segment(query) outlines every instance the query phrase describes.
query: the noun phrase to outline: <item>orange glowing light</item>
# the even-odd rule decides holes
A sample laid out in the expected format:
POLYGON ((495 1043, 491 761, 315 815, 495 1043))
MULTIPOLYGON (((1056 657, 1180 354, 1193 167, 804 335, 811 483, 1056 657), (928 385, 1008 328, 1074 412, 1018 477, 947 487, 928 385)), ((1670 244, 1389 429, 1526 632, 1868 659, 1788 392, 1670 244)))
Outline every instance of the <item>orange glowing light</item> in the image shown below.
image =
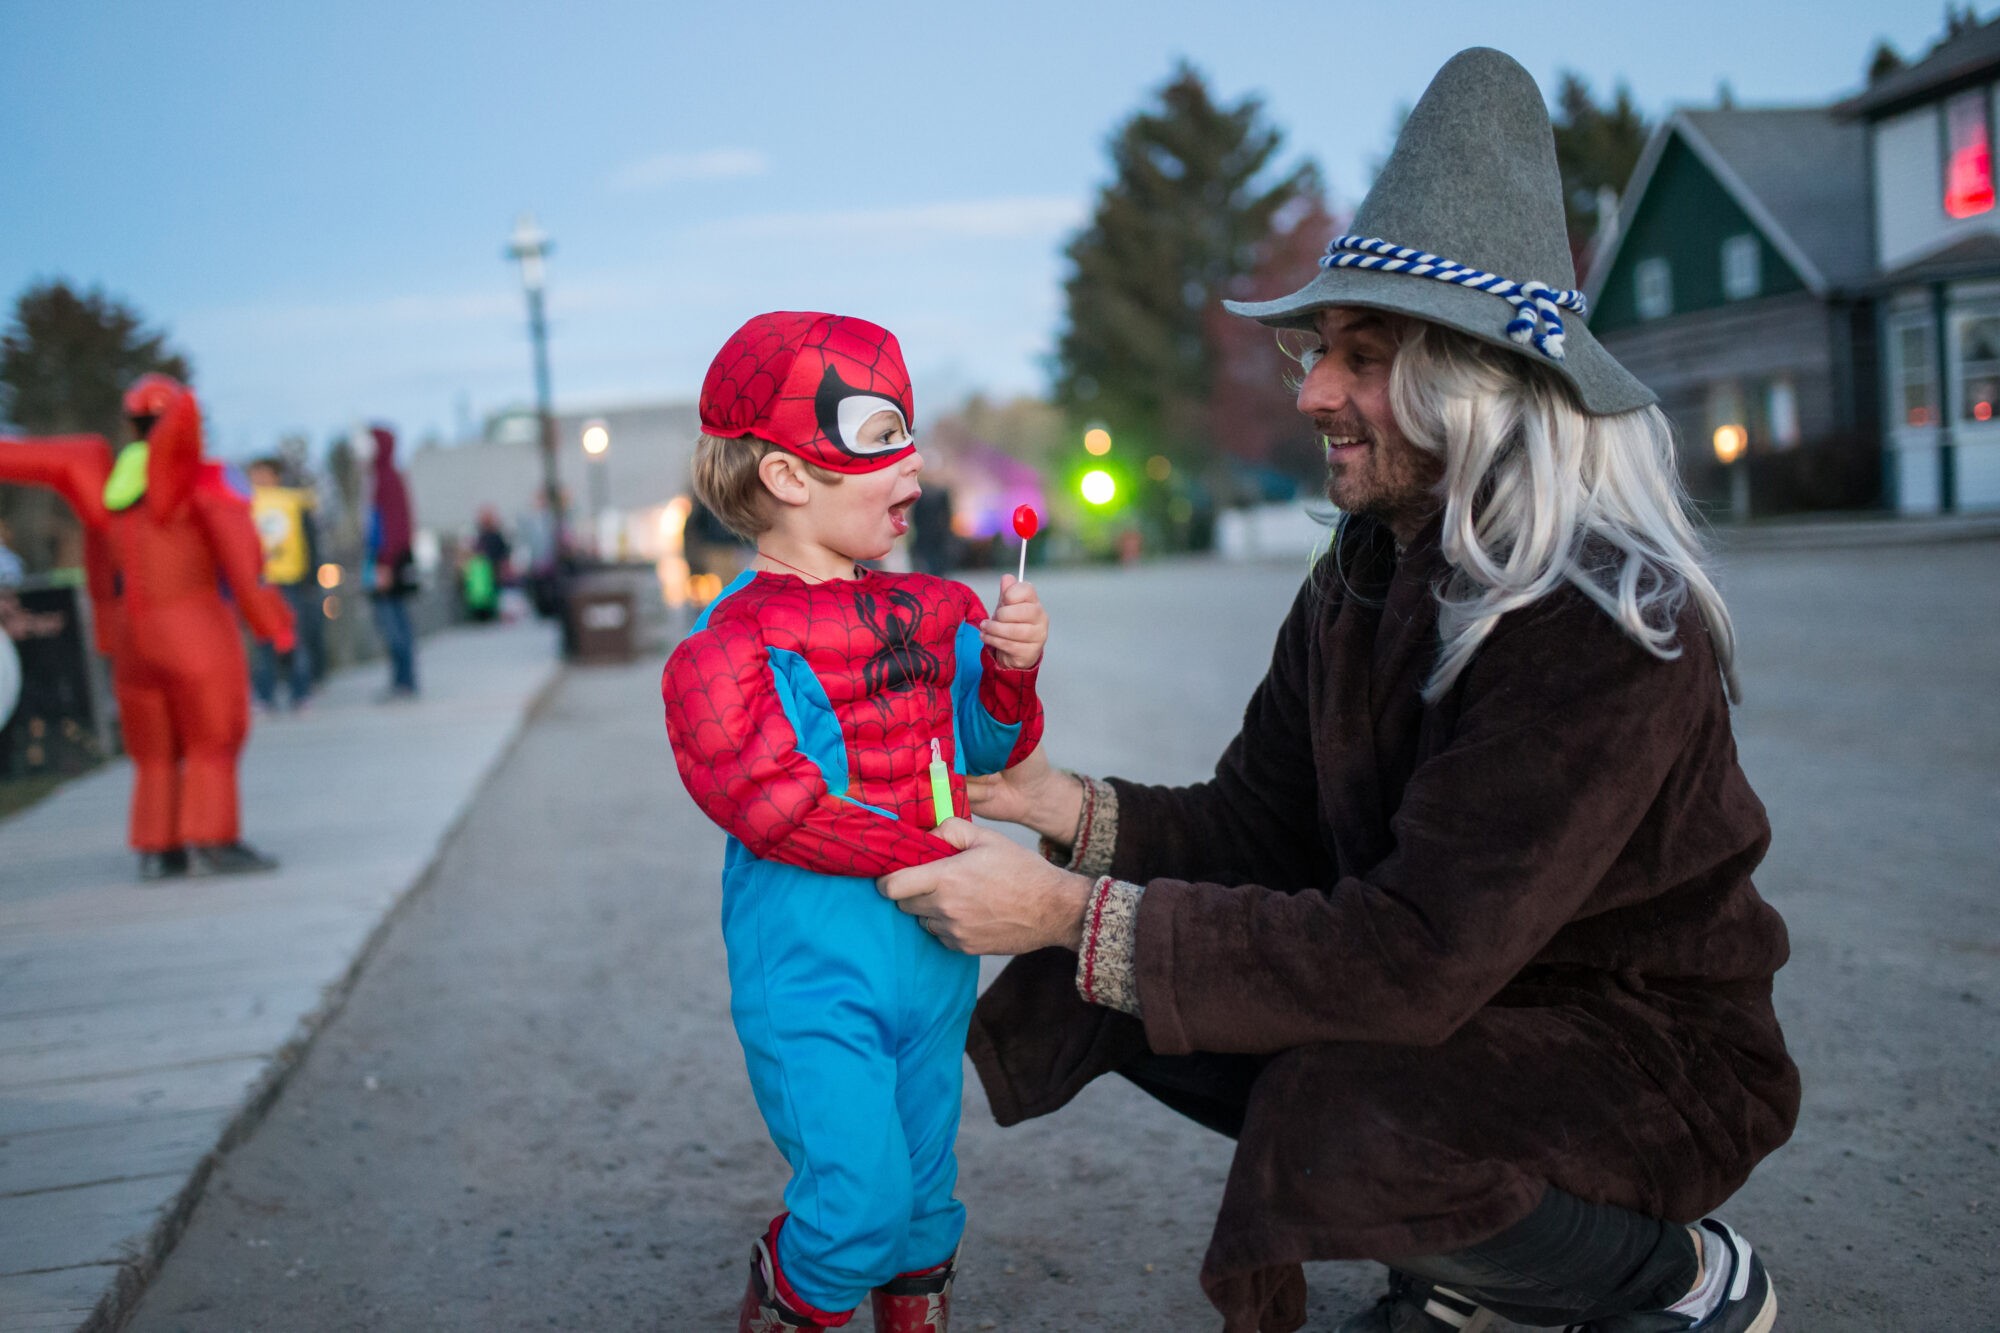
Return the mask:
POLYGON ((714 600, 721 590, 722 582, 718 575, 711 573, 692 574, 688 582, 688 597, 691 604, 698 607, 705 606, 714 600))
POLYGON ((320 565, 317 572, 317 582, 322 588, 330 590, 339 586, 342 576, 340 565, 328 562, 320 565))
POLYGON ((1108 453, 1112 446, 1112 438, 1108 430, 1101 427, 1095 427, 1086 431, 1083 440, 1086 451, 1094 456, 1102 456, 1108 453))
POLYGON ((1973 416, 1978 420, 1983 422, 1992 419, 1993 409, 1991 402, 1982 401, 1975 404, 1973 410, 1973 416))
POLYGON ((1747 431, 1742 425, 1728 424, 1716 428, 1713 435, 1713 447, 1717 459, 1725 465, 1733 463, 1742 455, 1747 447, 1747 431))

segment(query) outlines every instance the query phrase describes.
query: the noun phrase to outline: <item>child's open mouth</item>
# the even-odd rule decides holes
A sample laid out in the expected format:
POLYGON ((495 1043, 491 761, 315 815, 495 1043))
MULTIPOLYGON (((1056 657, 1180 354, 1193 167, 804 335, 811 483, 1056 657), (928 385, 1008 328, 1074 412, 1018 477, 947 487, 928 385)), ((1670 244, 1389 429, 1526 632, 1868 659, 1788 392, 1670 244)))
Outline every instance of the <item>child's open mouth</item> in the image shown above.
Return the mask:
POLYGON ((899 536, 907 534, 910 524, 910 512, 921 492, 918 492, 891 506, 888 512, 893 531, 899 536))

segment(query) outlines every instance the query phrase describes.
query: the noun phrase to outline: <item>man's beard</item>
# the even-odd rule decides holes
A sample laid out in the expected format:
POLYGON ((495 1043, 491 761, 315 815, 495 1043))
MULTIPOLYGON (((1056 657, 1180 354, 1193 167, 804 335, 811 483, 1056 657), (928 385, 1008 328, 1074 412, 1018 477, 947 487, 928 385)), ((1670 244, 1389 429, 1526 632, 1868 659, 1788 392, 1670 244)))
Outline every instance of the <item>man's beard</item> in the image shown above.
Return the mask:
POLYGON ((1392 450, 1366 421, 1336 417, 1314 418, 1325 452, 1324 494, 1340 510, 1392 523, 1413 516, 1428 516, 1439 504, 1434 490, 1443 475, 1442 462, 1406 443, 1392 450), (1361 451, 1350 460, 1340 461, 1326 442, 1330 439, 1357 439, 1361 451))

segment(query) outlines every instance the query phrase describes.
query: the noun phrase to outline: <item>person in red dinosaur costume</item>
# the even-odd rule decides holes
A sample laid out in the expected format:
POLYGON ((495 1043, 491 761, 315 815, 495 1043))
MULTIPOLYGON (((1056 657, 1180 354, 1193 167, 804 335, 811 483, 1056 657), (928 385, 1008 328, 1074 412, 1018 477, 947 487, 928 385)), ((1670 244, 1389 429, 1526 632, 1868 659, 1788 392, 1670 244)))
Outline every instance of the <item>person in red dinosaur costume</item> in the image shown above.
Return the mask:
POLYGON ((966 840, 966 775, 997 772, 1034 750, 1043 724, 1034 684, 1048 623, 1031 585, 1006 578, 994 618, 966 586, 935 577, 864 569, 906 532, 922 463, 911 438, 912 394, 897 342, 885 329, 855 318, 782 311, 749 320, 714 359, 702 391, 694 487, 708 509, 758 546, 757 561, 710 605, 671 657, 662 679, 667 725, 681 777, 701 809, 727 832, 722 906, 734 1021, 760 1111, 793 1172, 782 1212, 755 1245, 738 1333, 838 1328, 867 1296, 879 1333, 945 1333, 965 1209, 954 1197, 964 1038, 978 976, 977 960, 953 951, 876 892, 875 876, 952 855, 966 840))
POLYGON ((0 440, 0 481, 47 486, 68 501, 84 526, 87 587, 93 603, 96 649, 110 659, 122 731, 135 776, 128 831, 144 879, 270 870, 277 864, 241 840, 236 765, 249 725, 247 662, 230 599, 258 637, 289 651, 294 630, 291 612, 277 592, 260 583, 261 550, 245 494, 219 463, 203 458, 199 407, 192 391, 166 375, 148 374, 130 386, 124 404, 135 437, 116 457, 97 435, 0 440))

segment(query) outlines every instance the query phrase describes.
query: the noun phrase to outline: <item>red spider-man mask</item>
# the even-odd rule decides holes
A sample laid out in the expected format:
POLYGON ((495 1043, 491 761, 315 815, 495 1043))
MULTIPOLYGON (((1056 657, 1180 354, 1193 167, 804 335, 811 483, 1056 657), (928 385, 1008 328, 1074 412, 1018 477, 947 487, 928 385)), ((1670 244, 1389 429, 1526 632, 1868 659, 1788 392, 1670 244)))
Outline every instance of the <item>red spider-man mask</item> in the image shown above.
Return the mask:
POLYGON ((916 448, 907 433, 914 428, 912 392, 896 338, 884 328, 860 319, 814 312, 773 312, 754 317, 733 334, 710 364, 698 406, 703 432, 725 438, 756 436, 819 466, 841 473, 868 473, 901 461, 916 448), (858 443, 859 430, 870 417, 886 409, 901 416, 906 433, 893 442, 869 450, 858 443))

